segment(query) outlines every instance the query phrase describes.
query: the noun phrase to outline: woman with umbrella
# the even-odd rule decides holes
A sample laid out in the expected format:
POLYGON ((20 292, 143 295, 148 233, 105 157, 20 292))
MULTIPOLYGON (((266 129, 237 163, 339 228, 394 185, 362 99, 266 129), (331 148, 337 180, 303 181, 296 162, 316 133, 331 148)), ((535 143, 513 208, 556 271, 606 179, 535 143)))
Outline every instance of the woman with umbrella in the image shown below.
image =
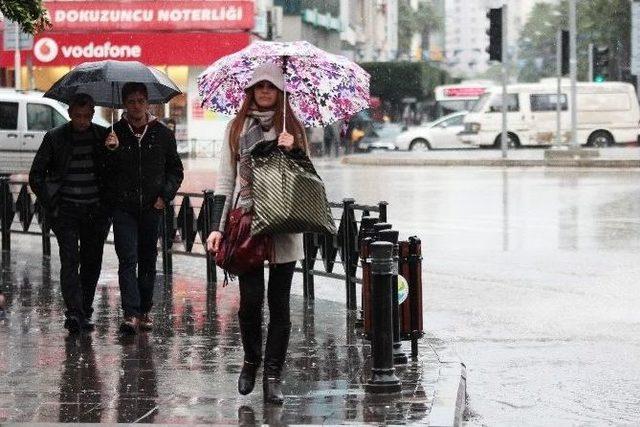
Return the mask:
MULTIPOLYGON (((305 133, 300 122, 292 113, 283 118, 284 94, 284 80, 281 67, 268 63, 256 69, 246 87, 246 96, 240 110, 227 128, 217 177, 216 196, 225 196, 223 202, 214 206, 214 223, 219 225, 218 230, 223 230, 227 214, 236 198, 240 207, 251 209, 253 202, 251 197, 252 174, 250 157, 252 152, 276 145, 290 155, 305 155, 307 148, 305 133)), ((289 301, 291 284, 296 261, 303 258, 301 234, 279 234, 273 236, 274 248, 274 262, 270 264, 267 296, 270 316, 265 353, 263 386, 264 400, 271 403, 282 404, 281 374, 287 350, 291 325, 289 301)), ((263 268, 259 268, 239 276, 240 296, 239 318, 244 352, 244 362, 238 383, 238 389, 241 394, 250 394, 254 387, 256 374, 262 359, 262 311, 265 287, 263 268)), ((208 250, 218 252, 222 237, 221 231, 212 231, 207 240, 208 250)))
MULTIPOLYGON (((344 57, 329 54, 304 41, 287 43, 279 42, 255 42, 243 50, 219 59, 200 75, 198 85, 204 106, 223 114, 236 114, 225 134, 214 200, 213 230, 223 230, 228 213, 237 196, 239 205, 248 209, 252 209, 252 167, 251 154, 261 155, 265 147, 276 145, 288 156, 305 159, 308 148, 303 127, 321 127, 349 117, 369 105, 369 75, 361 68, 344 57)), ((272 234, 274 253, 270 262, 268 298, 270 317, 264 361, 263 389, 265 402, 282 404, 281 374, 288 346, 290 328, 289 297, 295 261, 304 258, 301 234, 272 234)), ((239 314, 244 356, 244 361, 238 384, 239 393, 248 394, 253 390, 257 371, 262 359, 262 310, 264 295, 263 267, 239 276, 240 288, 240 305, 239 314)), ((207 240, 208 251, 217 252, 220 248, 222 236, 221 231, 212 231, 207 240)), ((320 216, 330 214, 314 211, 308 216, 320 216)))

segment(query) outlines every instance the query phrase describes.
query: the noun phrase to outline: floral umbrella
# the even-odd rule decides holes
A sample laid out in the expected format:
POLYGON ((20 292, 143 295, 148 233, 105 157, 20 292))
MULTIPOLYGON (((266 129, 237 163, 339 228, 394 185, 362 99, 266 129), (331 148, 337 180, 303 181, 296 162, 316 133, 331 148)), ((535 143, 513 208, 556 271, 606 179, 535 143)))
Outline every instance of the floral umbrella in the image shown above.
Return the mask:
POLYGON ((287 42, 272 42, 258 41, 235 53, 219 59, 206 69, 198 78, 198 87, 203 106, 217 112, 228 115, 233 115, 238 111, 245 97, 245 87, 257 67, 267 62, 282 66, 285 74, 285 94, 288 93, 289 101, 296 116, 306 127, 319 127, 347 118, 369 106, 369 74, 356 64, 344 57, 328 53, 305 41, 287 42))

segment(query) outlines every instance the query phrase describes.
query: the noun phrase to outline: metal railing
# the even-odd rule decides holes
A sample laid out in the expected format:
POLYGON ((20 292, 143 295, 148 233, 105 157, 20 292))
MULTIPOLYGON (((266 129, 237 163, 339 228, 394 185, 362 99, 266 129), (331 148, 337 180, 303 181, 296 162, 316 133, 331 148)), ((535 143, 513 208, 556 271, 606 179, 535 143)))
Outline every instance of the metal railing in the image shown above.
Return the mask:
MULTIPOLYGON (((341 202, 331 202, 330 206, 338 226, 338 232, 335 236, 312 233, 304 233, 303 240, 305 258, 295 270, 303 274, 303 294, 306 299, 314 299, 315 276, 325 277, 344 281, 346 292, 346 304, 349 310, 357 309, 356 284, 362 283, 359 264, 359 237, 362 217, 368 217, 372 213, 377 214, 380 221, 387 222, 387 202, 382 201, 375 205, 358 204, 352 199, 345 199, 341 202), (342 272, 335 272, 335 265, 342 266, 342 272)), ((206 239, 211 229, 211 213, 214 191, 205 189, 202 193, 179 192, 174 202, 166 207, 160 224, 159 241, 161 250, 163 274, 170 276, 173 272, 173 254, 206 258, 206 283, 215 285, 217 278, 214 258, 205 251, 206 239)), ((0 194, 2 230, 2 250, 10 250, 11 242, 10 233, 37 235, 42 235, 43 256, 51 256, 51 231, 46 212, 29 190, 27 181, 13 181, 3 176, 0 180, 0 194), (41 229, 34 231, 32 224, 35 218, 41 229), (14 224, 16 214, 18 222, 14 224)))
MULTIPOLYGON (((380 231, 391 228, 391 224, 387 223, 387 202, 382 201, 375 205, 357 204, 354 199, 347 198, 340 202, 331 202, 330 206, 338 225, 337 235, 303 233, 304 257, 296 271, 303 274, 303 298, 308 301, 315 299, 315 276, 345 281, 346 308, 351 312, 358 310, 357 304, 356 285, 362 284, 362 294, 365 335, 370 335, 369 325, 372 317, 370 294, 371 271, 368 250, 370 244, 382 237, 380 231), (342 273, 334 271, 336 265, 342 266, 342 273), (319 262, 322 268, 317 268, 319 262)), ((206 239, 211 229, 211 218, 214 191, 205 190, 201 193, 179 192, 174 201, 165 208, 159 227, 159 241, 165 280, 170 279, 173 273, 173 254, 205 258, 207 284, 215 289, 217 281, 215 259, 206 250, 206 239)), ((11 250, 11 234, 41 235, 43 256, 51 256, 51 230, 46 211, 29 190, 27 181, 12 181, 7 177, 0 177, 0 220, 3 252, 11 250), (31 231, 34 218, 39 225, 40 231, 31 231)), ((417 357, 417 339, 423 336, 422 313, 422 289, 420 240, 412 236, 407 242, 396 242, 396 276, 399 271, 407 277, 409 284, 409 304, 393 313, 396 336, 401 332, 402 339, 412 340, 412 354, 417 357)), ((394 292, 394 305, 398 305, 396 292, 394 292)), ((108 239, 106 243, 114 243, 108 239)))

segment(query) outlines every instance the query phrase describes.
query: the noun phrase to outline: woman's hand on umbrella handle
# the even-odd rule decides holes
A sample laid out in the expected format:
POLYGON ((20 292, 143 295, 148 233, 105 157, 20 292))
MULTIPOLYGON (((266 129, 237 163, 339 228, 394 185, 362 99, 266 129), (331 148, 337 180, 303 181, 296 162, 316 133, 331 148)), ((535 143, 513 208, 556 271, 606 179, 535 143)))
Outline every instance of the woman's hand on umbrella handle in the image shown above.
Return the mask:
POLYGON ((105 143, 106 147, 110 150, 114 150, 118 148, 119 144, 119 142, 117 136, 113 130, 108 134, 108 135, 105 141, 105 143))
POLYGON ((220 243, 222 239, 222 233, 218 231, 212 231, 208 237, 206 241, 207 251, 213 254, 217 253, 219 250, 220 243))
POLYGON ((294 136, 286 132, 283 132, 279 135, 278 140, 278 146, 288 151, 292 149, 294 145, 294 136))

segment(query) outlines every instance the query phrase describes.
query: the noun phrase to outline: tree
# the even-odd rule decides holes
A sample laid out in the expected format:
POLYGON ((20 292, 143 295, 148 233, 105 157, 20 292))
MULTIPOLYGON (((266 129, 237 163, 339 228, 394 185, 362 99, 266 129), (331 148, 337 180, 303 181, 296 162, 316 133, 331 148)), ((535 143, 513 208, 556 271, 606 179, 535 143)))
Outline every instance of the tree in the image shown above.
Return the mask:
MULTIPOLYGON (((615 79, 620 79, 629 65, 631 18, 630 4, 628 0, 592 0, 587 2, 578 2, 577 11, 577 44, 578 78, 585 81, 588 76, 588 47, 589 43, 599 46, 609 46, 611 54, 610 75, 615 79)), ((563 0, 556 7, 546 3, 537 3, 531 12, 529 20, 522 29, 519 41, 519 56, 518 65, 520 81, 536 81, 543 77, 556 76, 555 54, 556 50, 556 32, 558 28, 568 29, 568 0, 563 0)))
POLYGON ((43 30, 51 26, 46 10, 43 5, 43 0, 0 0, 0 11, 6 18, 19 24, 23 31, 32 34, 43 30))
POLYGON ((430 1, 421 0, 418 4, 418 9, 414 10, 411 6, 409 0, 398 0, 398 46, 399 54, 404 54, 411 58, 412 55, 410 51, 412 38, 415 33, 422 35, 422 50, 428 50, 429 35, 433 32, 442 30, 443 26, 443 18, 438 14, 430 1))
POLYGON ((370 84, 370 92, 372 96, 378 97, 391 106, 391 112, 396 116, 401 109, 403 98, 415 98, 418 102, 432 97, 435 86, 444 84, 449 82, 449 77, 446 72, 432 65, 422 62, 396 61, 398 62, 371 62, 358 64, 371 75, 370 84))

